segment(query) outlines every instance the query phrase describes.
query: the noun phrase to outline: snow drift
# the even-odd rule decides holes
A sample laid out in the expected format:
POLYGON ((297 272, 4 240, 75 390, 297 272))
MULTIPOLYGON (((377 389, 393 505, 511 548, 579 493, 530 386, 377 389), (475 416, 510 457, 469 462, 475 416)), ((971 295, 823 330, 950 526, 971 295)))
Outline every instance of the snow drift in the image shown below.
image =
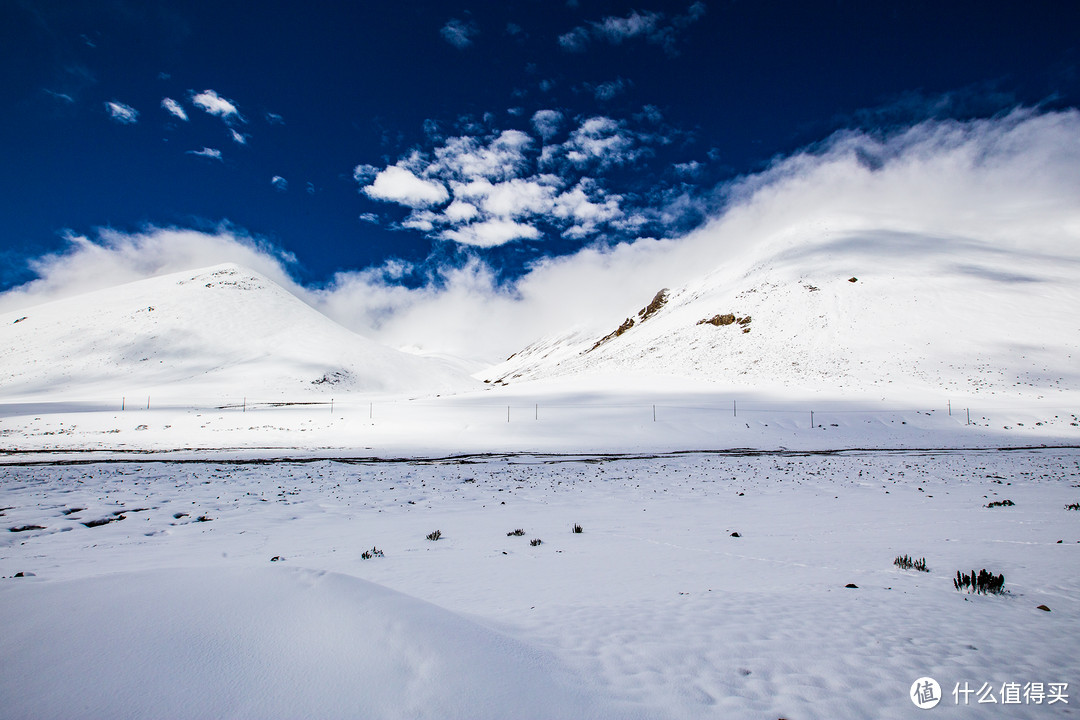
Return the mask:
POLYGON ((225 717, 244 718, 505 718, 600 717, 613 713, 581 686, 576 686, 548 655, 433 605, 357 578, 332 573, 275 568, 271 569, 175 569, 116 574, 59 582, 6 583, 0 590, 0 603, 6 616, 20 618, 5 634, 6 666, 0 685, 4 717, 65 718, 225 717))

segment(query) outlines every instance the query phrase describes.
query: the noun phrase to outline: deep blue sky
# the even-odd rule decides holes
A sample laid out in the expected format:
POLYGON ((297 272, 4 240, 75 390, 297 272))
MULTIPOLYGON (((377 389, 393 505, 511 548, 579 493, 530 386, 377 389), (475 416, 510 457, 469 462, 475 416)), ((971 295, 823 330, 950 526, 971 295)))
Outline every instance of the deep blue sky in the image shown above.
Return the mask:
POLYGON ((722 183, 847 127, 886 129, 932 117, 990 116, 1021 104, 1060 108, 1080 105, 1080 2, 769 1, 635 2, 520 0, 516 2, 226 2, 6 0, 0 4, 0 129, 5 144, 0 170, 0 290, 31 278, 26 259, 64 249, 66 231, 91 235, 101 226, 134 232, 148 225, 211 228, 225 221, 294 254, 297 279, 317 285, 337 270, 360 269, 398 257, 419 268, 401 282, 418 283, 425 265, 460 262, 477 255, 510 279, 537 256, 569 253, 585 245, 684 232, 715 208, 722 183), (165 97, 175 101, 186 120, 162 107, 165 97))

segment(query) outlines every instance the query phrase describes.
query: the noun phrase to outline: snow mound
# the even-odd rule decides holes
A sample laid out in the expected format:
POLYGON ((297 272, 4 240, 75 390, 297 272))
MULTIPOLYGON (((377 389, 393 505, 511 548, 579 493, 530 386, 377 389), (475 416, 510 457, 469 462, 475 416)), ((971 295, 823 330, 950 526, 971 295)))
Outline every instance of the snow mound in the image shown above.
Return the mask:
POLYGON ((94 397, 132 396, 150 391, 209 401, 247 396, 259 399, 351 392, 378 393, 423 393, 471 388, 475 382, 445 362, 418 357, 382 346, 343 328, 263 276, 231 264, 201 270, 156 277, 0 315, 0 381, 8 398, 61 394, 94 397))
POLYGON ((428 603, 346 575, 275 567, 243 570, 209 569, 156 570, 58 582, 7 583, 0 591, 0 608, 11 621, 0 642, 6 662, 0 688, 4 717, 24 718, 212 718, 537 718, 623 716, 574 683, 549 657, 523 644, 428 603))

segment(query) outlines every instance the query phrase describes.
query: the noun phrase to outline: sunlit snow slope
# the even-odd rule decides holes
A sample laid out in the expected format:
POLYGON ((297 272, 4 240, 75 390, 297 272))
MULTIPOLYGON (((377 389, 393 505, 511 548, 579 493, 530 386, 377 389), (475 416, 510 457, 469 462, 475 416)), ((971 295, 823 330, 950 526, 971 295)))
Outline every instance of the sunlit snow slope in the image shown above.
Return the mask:
POLYGON ((7 397, 102 397, 153 393, 205 402, 248 396, 255 400, 304 400, 304 396, 351 392, 380 393, 416 393, 450 391, 473 387, 475 382, 441 361, 412 356, 374 343, 341 327, 266 278, 234 265, 222 265, 202 270, 161 276, 0 315, 0 392, 7 397))
MULTIPOLYGON (((682 376, 738 390, 817 391, 895 396, 907 391, 1049 398, 1080 389, 1077 371, 1080 347, 1080 246, 1064 227, 1059 238, 978 239, 876 230, 838 230, 801 224, 740 251, 697 280, 648 298, 600 331, 574 331, 542 339, 481 375, 488 382, 511 385, 521 381, 576 376, 624 378, 628 388, 644 382, 644 376, 682 376)), ((730 234, 731 228, 713 227, 700 232, 730 234)))

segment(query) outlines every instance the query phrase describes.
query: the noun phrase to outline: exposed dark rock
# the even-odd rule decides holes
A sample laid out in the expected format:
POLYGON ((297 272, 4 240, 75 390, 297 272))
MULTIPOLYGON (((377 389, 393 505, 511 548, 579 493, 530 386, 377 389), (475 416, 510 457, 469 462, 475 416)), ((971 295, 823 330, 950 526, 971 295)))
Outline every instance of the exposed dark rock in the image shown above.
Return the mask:
POLYGON ((646 321, 660 310, 666 303, 668 299, 668 291, 666 288, 660 290, 646 307, 639 311, 638 315, 642 322, 646 321))

